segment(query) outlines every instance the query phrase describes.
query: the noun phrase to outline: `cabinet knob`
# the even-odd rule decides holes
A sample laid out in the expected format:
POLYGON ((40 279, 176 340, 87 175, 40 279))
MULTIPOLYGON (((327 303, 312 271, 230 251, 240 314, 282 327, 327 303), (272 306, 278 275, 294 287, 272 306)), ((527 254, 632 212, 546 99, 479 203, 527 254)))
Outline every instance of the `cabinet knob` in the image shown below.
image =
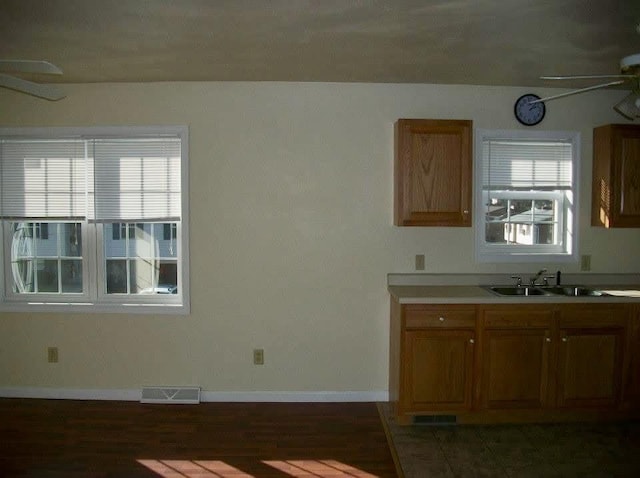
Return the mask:
POLYGON ((472 344, 476 343, 475 342, 475 340, 473 339, 469 339, 469 343, 472 344))
POLYGON ((463 214, 468 215, 469 214, 469 210, 463 210, 463 214))
POLYGON ((439 316, 439 321, 442 322, 446 321, 445 320, 445 318, 441 316, 440 318, 439 316))
POLYGON ((568 342, 568 337, 562 337, 562 341, 564 342, 568 342))
POLYGON ((546 336, 545 340, 547 343, 551 342, 551 338, 547 337, 546 336))

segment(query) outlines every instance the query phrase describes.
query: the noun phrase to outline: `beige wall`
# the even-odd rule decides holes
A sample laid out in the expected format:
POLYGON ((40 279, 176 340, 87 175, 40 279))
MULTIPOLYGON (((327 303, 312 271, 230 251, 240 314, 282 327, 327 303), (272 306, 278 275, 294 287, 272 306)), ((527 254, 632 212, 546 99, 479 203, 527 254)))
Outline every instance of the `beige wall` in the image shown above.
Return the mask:
MULTIPOLYGON (((190 202, 192 313, 187 317, 100 315, 2 314, 0 318, 0 387, 44 387, 98 389, 135 389, 146 384, 198 384, 208 391, 385 391, 387 387, 388 319, 387 272, 412 272, 414 254, 425 253, 428 272, 515 272, 536 269, 531 265, 481 265, 474 262, 472 228, 397 228, 392 225, 392 194, 393 122, 400 117, 473 119, 475 128, 519 129, 512 112, 513 101, 530 88, 409 85, 245 83, 163 83, 155 84, 67 85, 68 98, 54 104, 5 90, 0 91, 0 126, 59 126, 188 124, 190 132, 190 202), (252 365, 252 348, 264 347, 266 363, 262 368, 252 365), (46 364, 46 346, 59 346, 60 364, 46 364)), ((610 107, 624 92, 600 91, 548 103, 546 120, 536 129, 579 130, 582 134, 582 154, 580 252, 592 255, 592 270, 599 272, 640 272, 639 230, 602 230, 589 227, 591 156, 591 133, 593 126, 622 120, 610 107)), ((576 264, 560 266, 567 272, 578 271, 576 264)), ((556 92, 535 89, 538 94, 556 92)))

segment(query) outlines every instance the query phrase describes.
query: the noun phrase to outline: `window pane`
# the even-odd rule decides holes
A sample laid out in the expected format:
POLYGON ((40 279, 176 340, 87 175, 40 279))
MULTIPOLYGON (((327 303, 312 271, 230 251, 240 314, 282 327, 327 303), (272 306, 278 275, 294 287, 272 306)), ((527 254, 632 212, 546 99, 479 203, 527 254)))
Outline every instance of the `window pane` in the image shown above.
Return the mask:
POLYGON ((158 256, 164 258, 177 257, 177 225, 174 223, 166 223, 164 224, 156 224, 154 228, 154 239, 158 247, 158 256))
POLYGON ((58 260, 37 260, 36 264, 37 272, 37 292, 44 292, 51 293, 58 292, 58 260))
MULTIPOLYGON (((121 234, 121 223, 112 223, 110 224, 105 224, 104 244, 105 252, 105 256, 107 259, 117 257, 126 257, 126 233, 121 234)), ((126 224, 122 224, 122 226, 126 228, 126 224)))
POLYGON ((35 285, 34 278, 35 277, 34 270, 34 260, 17 260, 12 262, 13 292, 18 293, 25 293, 34 292, 35 285))
POLYGON ((81 293, 83 289, 82 284, 83 279, 82 268, 82 260, 62 260, 61 263, 62 275, 61 273, 62 291, 64 293, 81 293))
POLYGON ((129 240, 128 257, 151 257, 153 249, 152 245, 151 224, 129 224, 130 232, 130 236, 134 238, 129 240))
POLYGON ((61 247, 61 255, 67 257, 82 257, 82 244, 81 223, 68 223, 66 224, 60 224, 62 240, 61 247))
POLYGON ((120 240, 115 240, 112 228, 119 225, 106 225, 104 229, 104 247, 107 264, 107 294, 116 293, 139 294, 177 294, 177 281, 178 273, 177 254, 178 250, 177 229, 177 223, 123 223, 120 227, 120 240))
POLYGON ((67 223, 45 222, 34 223, 26 222, 13 222, 10 227, 13 232, 10 238, 12 290, 16 293, 79 293, 83 292, 82 275, 82 236, 80 223, 67 223))
POLYGON ((494 197, 488 200, 485 216, 485 242, 495 244, 534 245, 551 245, 556 244, 557 234, 557 219, 559 215, 556 209, 556 201, 549 199, 521 199, 516 197, 507 199, 494 197))
POLYGON ((127 293, 127 267, 126 260, 107 260, 106 265, 106 273, 107 293, 127 293))

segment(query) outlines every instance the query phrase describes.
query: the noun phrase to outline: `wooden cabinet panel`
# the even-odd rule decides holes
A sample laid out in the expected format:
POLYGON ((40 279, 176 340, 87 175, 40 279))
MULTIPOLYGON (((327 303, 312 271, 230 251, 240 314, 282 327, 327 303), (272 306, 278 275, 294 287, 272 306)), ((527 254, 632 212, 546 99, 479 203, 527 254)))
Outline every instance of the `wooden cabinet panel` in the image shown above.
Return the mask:
POLYGON ((634 305, 632 312, 628 341, 629 359, 628 361, 629 365, 626 377, 624 401, 625 405, 633 409, 640 409, 640 305, 634 305))
POLYGON ((479 305, 401 304, 392 300, 390 396, 399 423, 409 424, 416 415, 454 414, 468 422, 560 420, 611 416, 616 418, 637 417, 640 412, 640 305, 594 302, 554 304, 487 304, 479 305))
POLYGON ((594 129, 593 148, 592 210, 592 225, 607 227, 640 227, 640 125, 607 125, 594 129))
POLYGON ((559 328, 559 346, 557 384, 557 406, 568 408, 584 407, 615 408, 621 403, 622 382, 625 373, 624 354, 629 314, 629 306, 617 304, 573 304, 564 306, 560 309, 559 328))
POLYGON ((546 307, 525 307, 502 307, 482 312, 482 356, 480 401, 482 409, 538 409, 547 406, 549 399, 549 370, 551 358, 551 326, 554 312, 546 307))
POLYGON ((471 396, 474 332, 467 330, 416 330, 405 333, 406 358, 405 365, 404 408, 412 410, 463 410, 471 408, 471 396))
POLYGON ((472 122, 467 120, 443 120, 399 119, 395 126, 395 156, 394 165, 395 185, 394 224, 401 226, 471 226, 472 185, 472 122))
POLYGON ((406 306, 405 325, 406 329, 423 328, 475 328, 476 318, 475 308, 467 306, 446 306, 410 305, 406 306))
POLYGON ((624 329, 617 328, 607 329, 567 329, 561 330, 561 343, 559 352, 557 394, 559 407, 602 407, 611 408, 616 406, 620 401, 620 390, 622 375, 622 353, 624 329))

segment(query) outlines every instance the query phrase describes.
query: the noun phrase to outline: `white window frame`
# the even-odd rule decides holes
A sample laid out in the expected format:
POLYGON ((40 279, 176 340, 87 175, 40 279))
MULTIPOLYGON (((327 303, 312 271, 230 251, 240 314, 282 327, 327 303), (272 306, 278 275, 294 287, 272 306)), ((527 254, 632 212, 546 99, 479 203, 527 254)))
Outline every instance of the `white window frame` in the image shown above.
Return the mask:
POLYGON ((10 272, 10 252, 8 246, 11 233, 5 225, 11 221, 0 219, 0 238, 2 238, 2 247, 0 251, 0 311, 31 312, 57 312, 157 314, 186 315, 190 313, 189 254, 189 223, 188 184, 189 142, 187 126, 139 126, 135 127, 100 127, 0 128, 0 138, 39 138, 46 139, 115 137, 119 138, 161 135, 170 135, 179 136, 181 140, 181 216, 177 231, 179 248, 177 252, 178 294, 133 294, 129 295, 100 293, 100 285, 104 282, 97 277, 104 277, 104 263, 103 224, 72 220, 36 220, 23 222, 82 222, 84 292, 76 294, 23 294, 13 293, 11 281, 5 280, 10 272))
POLYGON ((475 129, 475 140, 474 184, 475 188, 475 251, 476 261, 480 263, 549 263, 554 262, 565 263, 578 261, 578 211, 579 183, 580 133, 572 131, 489 130, 475 129), (494 244, 486 242, 486 208, 487 193, 483 188, 483 143, 490 139, 569 141, 572 146, 572 186, 570 191, 553 191, 537 190, 523 191, 511 190, 491 194, 518 199, 553 199, 562 214, 558 219, 562 223, 563 245, 516 245, 494 244))

